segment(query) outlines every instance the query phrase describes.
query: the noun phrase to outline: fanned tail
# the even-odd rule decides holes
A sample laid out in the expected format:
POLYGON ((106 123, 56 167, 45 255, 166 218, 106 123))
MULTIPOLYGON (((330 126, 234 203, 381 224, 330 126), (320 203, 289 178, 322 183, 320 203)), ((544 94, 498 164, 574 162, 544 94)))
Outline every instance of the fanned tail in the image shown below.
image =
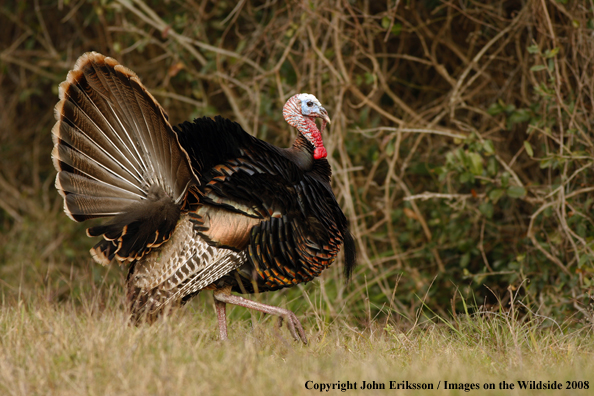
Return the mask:
POLYGON ((166 113, 142 84, 137 75, 114 60, 92 51, 83 55, 78 59, 73 70, 68 73, 67 80, 60 84, 60 100, 55 108, 56 123, 52 130, 54 146, 52 153, 53 163, 57 170, 56 187, 64 199, 64 210, 71 219, 78 221, 101 217, 114 217, 107 224, 87 229, 89 236, 103 235, 104 239, 90 251, 100 264, 108 264, 114 256, 121 261, 133 261, 167 240, 175 227, 189 185, 197 180, 191 169, 188 155, 179 144, 178 138, 168 121, 166 113))

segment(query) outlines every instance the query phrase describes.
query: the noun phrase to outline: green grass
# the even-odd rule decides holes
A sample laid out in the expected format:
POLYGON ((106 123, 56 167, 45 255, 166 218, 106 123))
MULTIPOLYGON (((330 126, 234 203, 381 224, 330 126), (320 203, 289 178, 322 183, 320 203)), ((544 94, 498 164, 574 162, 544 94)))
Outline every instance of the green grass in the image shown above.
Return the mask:
MULTIPOLYGON (((594 388, 594 338, 589 327, 568 329, 542 318, 525 315, 520 319, 502 311, 479 315, 428 319, 421 316, 421 324, 386 325, 374 320, 364 328, 355 328, 348 323, 353 320, 321 320, 314 315, 301 316, 311 344, 304 346, 293 341, 286 328, 277 329, 275 320, 266 316, 254 316, 254 326, 243 308, 233 308, 230 314, 230 341, 219 342, 214 312, 207 298, 203 297, 151 326, 130 327, 121 299, 123 292, 119 287, 105 287, 57 302, 47 302, 47 292, 8 302, 4 300, 0 316, 0 395, 157 395, 198 394, 253 395, 316 394, 320 391, 306 389, 304 384, 325 383, 375 381, 386 385, 386 390, 348 390, 350 394, 388 394, 390 381, 440 385, 439 394, 466 394, 463 390, 443 391, 444 381, 453 384, 494 384, 496 390, 488 391, 490 395, 535 394, 539 391, 519 390, 499 390, 500 381, 515 382, 519 380, 559 381, 565 389, 566 381, 592 381, 588 384, 594 388)), ((426 391, 406 390, 404 394, 431 394, 426 391)), ((570 394, 591 394, 591 388, 570 394)), ((545 394, 567 394, 566 389, 545 394)))

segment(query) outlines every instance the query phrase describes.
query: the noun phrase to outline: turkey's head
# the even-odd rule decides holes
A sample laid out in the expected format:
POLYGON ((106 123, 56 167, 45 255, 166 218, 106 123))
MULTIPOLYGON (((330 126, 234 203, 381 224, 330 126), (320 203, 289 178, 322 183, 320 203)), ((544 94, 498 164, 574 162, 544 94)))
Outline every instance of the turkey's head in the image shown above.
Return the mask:
POLYGON ((313 159, 319 159, 327 157, 327 153, 323 143, 321 133, 324 131, 326 124, 330 124, 330 119, 327 112, 315 96, 307 93, 303 93, 292 96, 283 107, 283 115, 288 124, 296 128, 314 147, 313 159), (318 129, 314 119, 321 118, 321 127, 318 129))

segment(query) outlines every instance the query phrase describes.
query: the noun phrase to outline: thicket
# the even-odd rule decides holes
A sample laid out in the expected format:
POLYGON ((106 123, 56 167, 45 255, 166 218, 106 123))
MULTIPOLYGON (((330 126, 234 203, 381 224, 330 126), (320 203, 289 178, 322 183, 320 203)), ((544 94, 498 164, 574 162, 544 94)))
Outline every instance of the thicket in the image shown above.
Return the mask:
MULTIPOLYGON (((281 108, 288 96, 300 92, 314 93, 329 111, 333 122, 324 138, 334 174, 332 186, 350 220, 360 256, 351 286, 344 285, 339 265, 323 274, 318 302, 332 315, 350 314, 363 318, 390 310, 411 317, 423 304, 440 313, 464 309, 458 293, 486 310, 499 301, 505 305, 513 291, 531 312, 580 321, 593 319, 590 296, 594 268, 592 203, 594 146, 592 138, 594 91, 594 1, 590 0, 477 0, 447 1, 425 0, 248 1, 36 0, 0 3, 0 279, 4 296, 27 292, 40 285, 49 285, 48 299, 58 299, 75 287, 113 281, 102 267, 92 264, 86 250, 94 243, 83 234, 86 226, 72 223, 61 212, 61 200, 52 185, 55 173, 50 160, 53 107, 57 99, 57 87, 80 54, 93 49, 113 57, 136 72, 165 108, 174 124, 199 116, 221 114, 240 123, 250 134, 286 147, 296 134, 282 121, 281 108)), ((292 298, 305 290, 296 288, 279 294, 292 298)))

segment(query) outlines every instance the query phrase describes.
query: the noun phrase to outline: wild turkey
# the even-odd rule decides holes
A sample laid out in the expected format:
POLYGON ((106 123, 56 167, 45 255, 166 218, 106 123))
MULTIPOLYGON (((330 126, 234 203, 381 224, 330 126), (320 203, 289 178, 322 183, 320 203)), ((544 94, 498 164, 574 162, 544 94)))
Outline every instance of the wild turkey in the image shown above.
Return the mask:
POLYGON ((330 118, 314 95, 299 94, 290 98, 283 108, 284 119, 301 132, 291 148, 281 149, 249 135, 236 123, 218 116, 213 120, 205 117, 172 128, 163 109, 141 83, 136 74, 111 58, 92 52, 81 56, 60 87, 60 99, 55 108, 56 123, 52 130, 54 146, 52 156, 57 173, 55 186, 64 199, 64 210, 71 219, 78 221, 102 217, 113 217, 106 224, 87 228, 88 237, 103 236, 91 250, 92 257, 100 264, 107 265, 114 259, 130 265, 127 281, 127 295, 132 318, 136 322, 143 320, 151 322, 168 307, 184 303, 202 290, 213 290, 221 340, 227 338, 226 303, 240 305, 285 318, 293 338, 307 342, 303 328, 293 312, 245 299, 232 293, 255 293, 279 289, 312 280, 334 261, 343 243, 345 247, 345 271, 348 280, 355 262, 355 250, 346 219, 337 202, 330 186, 331 173, 321 135, 330 118), (321 117, 320 131, 313 121, 321 117))

